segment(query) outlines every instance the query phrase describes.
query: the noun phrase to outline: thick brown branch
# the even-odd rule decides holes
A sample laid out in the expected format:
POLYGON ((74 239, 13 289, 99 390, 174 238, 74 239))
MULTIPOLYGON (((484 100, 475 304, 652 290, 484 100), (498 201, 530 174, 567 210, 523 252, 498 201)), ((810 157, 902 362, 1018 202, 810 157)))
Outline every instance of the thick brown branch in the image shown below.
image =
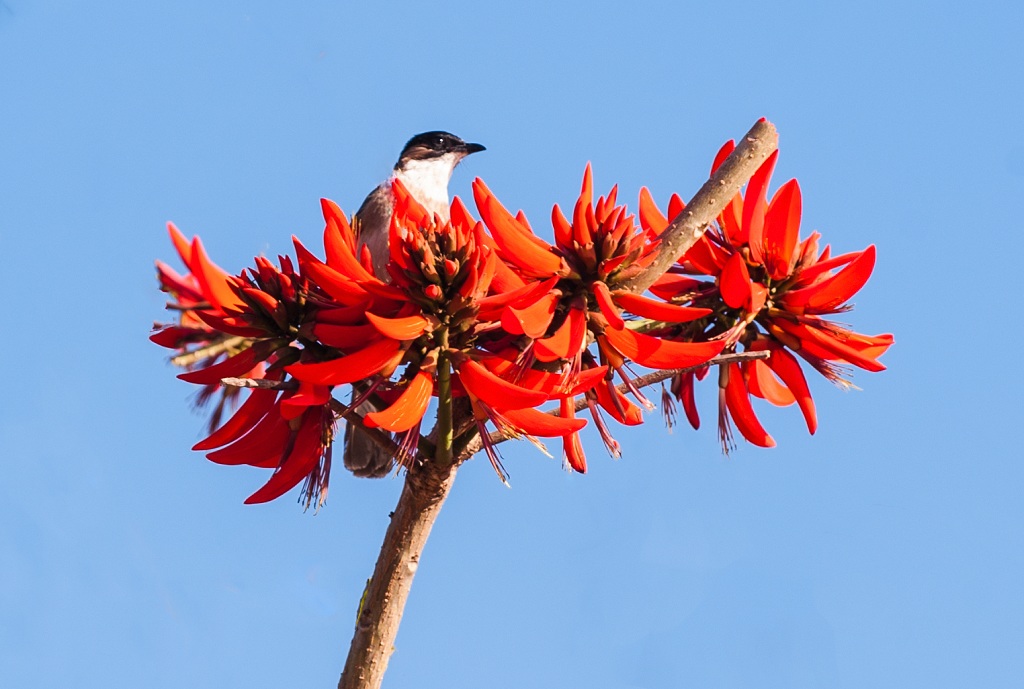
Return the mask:
POLYGON ((404 487, 390 522, 373 575, 368 584, 360 605, 354 634, 343 674, 338 685, 339 689, 379 689, 392 652, 404 607, 426 542, 434 522, 453 485, 456 469, 455 463, 443 467, 432 461, 415 464, 407 473, 404 487))
POLYGON ((778 134, 773 125, 763 118, 756 123, 727 158, 661 235, 661 242, 655 259, 641 274, 626 282, 623 287, 637 293, 643 293, 662 275, 700 238, 708 225, 718 216, 733 197, 778 146, 778 134))

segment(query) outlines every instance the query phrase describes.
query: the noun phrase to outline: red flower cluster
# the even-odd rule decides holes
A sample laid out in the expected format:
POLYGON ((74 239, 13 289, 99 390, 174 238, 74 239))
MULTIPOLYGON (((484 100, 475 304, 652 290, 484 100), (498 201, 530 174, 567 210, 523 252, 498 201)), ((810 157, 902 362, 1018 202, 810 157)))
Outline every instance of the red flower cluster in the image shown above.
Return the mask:
MULTIPOLYGON (((826 248, 819 256, 816 235, 797 243, 801 199, 795 180, 765 200, 773 157, 723 213, 715 227, 645 297, 625 290, 624 284, 651 264, 668 221, 642 190, 639 222, 616 202, 616 189, 595 201, 589 165, 570 219, 553 207, 554 245, 536 237, 522 211, 513 217, 479 178, 472 187, 481 222, 456 197, 448 221, 431 215, 396 181, 386 280, 376 277, 368 250, 357 251, 357 229, 334 203, 323 200, 325 259, 321 260, 295 239, 297 262, 281 256, 278 267, 261 257, 243 274, 231 277, 208 259, 198 237, 189 242, 171 225, 171 238, 189 272, 183 277, 158 262, 161 288, 172 295, 179 322, 158 327, 152 341, 180 352, 173 361, 192 368, 180 378, 202 386, 205 399, 225 388, 218 411, 241 387, 219 387, 223 378, 252 389, 232 416, 194 447, 214 462, 272 468, 275 473, 246 502, 271 501, 305 480, 304 503, 320 505, 325 500, 337 420, 362 424, 406 466, 443 457, 439 447, 419 435, 432 398, 438 398, 439 439, 451 457, 477 441, 504 482, 507 477, 494 444, 504 438, 561 438, 567 465, 582 473, 587 467, 578 432, 587 424, 575 414, 586 406, 612 456, 621 454, 604 417, 626 425, 642 424, 642 408, 654 409, 636 383, 629 364, 675 373, 673 388, 696 428, 693 384, 711 359, 728 349, 771 350, 771 358, 720 367, 722 434, 727 440, 730 414, 745 438, 758 445, 774 444, 751 411, 750 394, 780 405, 797 402, 814 432, 814 408, 799 366, 787 347, 835 380, 844 361, 874 371, 892 336, 870 338, 852 333, 821 318, 838 311, 869 276, 875 250, 831 259, 826 248), (353 410, 369 398, 378 410, 361 417, 353 410), (336 387, 352 389, 348 405, 336 400, 336 387), (685 274, 715 277, 712 283, 685 274)), ((668 209, 673 216, 683 207, 676 197, 668 209)))
MULTIPOLYGON (((758 397, 778 406, 798 405, 812 435, 817 427, 815 407, 795 353, 831 381, 848 387, 842 368, 847 364, 871 371, 885 370, 878 359, 893 342, 893 335, 864 336, 822 317, 850 310, 849 299, 866 284, 875 264, 875 247, 831 258, 829 246, 819 250, 819 233, 814 233, 800 242, 801 194, 797 180, 789 180, 768 200, 768 184, 777 159, 776 150, 752 177, 743 195, 734 196, 715 224, 678 262, 674 269, 653 286, 651 291, 668 300, 706 307, 713 314, 699 335, 677 328, 662 328, 657 334, 667 338, 709 337, 725 340, 730 350, 770 351, 770 357, 719 367, 719 434, 725 451, 734 446, 730 418, 746 441, 765 448, 776 445, 754 414, 751 397, 758 397), (713 283, 686 276, 711 276, 713 283)), ((708 370, 679 374, 671 386, 693 428, 700 427, 693 392, 695 382, 708 370)), ((641 222, 648 231, 659 233, 668 223, 644 189, 641 195, 641 222)), ((712 168, 712 174, 735 147, 731 140, 720 149, 712 168)), ((670 216, 682 211, 683 203, 675 195, 669 205, 670 216)))

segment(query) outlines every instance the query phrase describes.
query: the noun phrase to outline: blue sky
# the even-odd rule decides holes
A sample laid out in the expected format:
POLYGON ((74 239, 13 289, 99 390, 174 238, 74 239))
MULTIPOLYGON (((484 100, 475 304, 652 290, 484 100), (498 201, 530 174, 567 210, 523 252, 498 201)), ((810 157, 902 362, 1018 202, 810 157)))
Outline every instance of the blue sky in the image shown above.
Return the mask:
POLYGON ((796 175, 804 192, 804 230, 817 229, 841 252, 878 244, 878 265, 848 321, 862 333, 895 332, 885 373, 855 377, 862 390, 846 393, 813 381, 822 427, 811 439, 795 409, 759 411, 780 447, 719 454, 710 387, 700 401, 706 428, 666 434, 656 414, 642 430, 619 434, 627 456, 609 460, 593 434, 585 439, 592 472, 572 476, 528 446, 504 449, 514 489, 503 488, 485 461, 465 466, 424 555, 387 680, 392 687, 908 687, 1009 686, 1024 676, 1024 469, 1016 434, 1022 423, 1018 268, 1023 247, 1018 209, 1024 189, 1022 9, 1018 3, 861 2, 857 3, 647 3, 41 2, 6 0, 0 5, 0 276, 6 391, 0 422, 0 684, 9 687, 333 687, 342 667, 360 594, 401 485, 396 479, 367 483, 336 472, 326 509, 305 515, 290 496, 266 506, 242 506, 266 472, 213 465, 188 448, 200 437, 203 419, 188 409, 189 390, 146 337, 153 320, 163 318, 151 262, 172 257, 163 222, 200 234, 217 262, 236 271, 257 255, 288 251, 290 234, 317 241, 321 195, 351 211, 390 168, 403 142, 415 132, 442 127, 489 147, 456 171, 452 189, 465 196, 475 175, 542 227, 553 202, 571 202, 588 159, 603 190, 618 182, 626 200, 647 184, 659 200, 697 190, 719 145, 766 115, 782 132, 777 183, 796 175))

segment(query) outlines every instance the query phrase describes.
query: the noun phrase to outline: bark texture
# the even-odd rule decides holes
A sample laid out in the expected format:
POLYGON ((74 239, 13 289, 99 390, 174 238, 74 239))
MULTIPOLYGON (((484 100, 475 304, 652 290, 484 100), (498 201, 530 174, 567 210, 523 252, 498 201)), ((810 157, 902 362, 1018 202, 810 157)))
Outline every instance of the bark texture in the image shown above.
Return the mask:
POLYGON ((338 685, 339 689, 378 689, 381 685, 394 645, 402 615, 423 549, 435 520, 452 487, 456 472, 455 466, 440 467, 429 461, 409 469, 396 509, 392 515, 373 575, 365 590, 344 671, 338 685))

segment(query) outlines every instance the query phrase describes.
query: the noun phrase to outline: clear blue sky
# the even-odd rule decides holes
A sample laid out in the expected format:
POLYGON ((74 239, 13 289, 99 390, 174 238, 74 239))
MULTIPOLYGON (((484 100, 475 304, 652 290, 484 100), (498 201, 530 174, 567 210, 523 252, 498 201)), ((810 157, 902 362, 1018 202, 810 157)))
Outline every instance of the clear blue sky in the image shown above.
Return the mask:
POLYGON ((163 317, 151 261, 172 258, 164 221, 201 235, 218 263, 237 271, 256 254, 288 251, 291 232, 317 243, 321 195, 351 210, 387 172, 410 134, 442 127, 489 147, 457 171, 452 187, 464 196, 475 174, 542 227, 552 202, 571 202, 588 159, 602 190, 617 182, 628 200, 647 184, 662 203, 673 190, 687 197, 701 184, 718 146, 765 115, 780 128, 782 144, 776 181, 798 175, 804 192, 804 229, 819 229, 840 252, 878 244, 878 267, 848 321, 863 333, 895 332, 887 373, 855 377, 863 390, 845 393, 814 380, 822 428, 810 439, 795 409, 762 413, 780 447, 720 456, 709 387, 701 401, 706 429, 667 434, 656 415, 639 432, 619 434, 628 454, 616 463, 589 434, 590 475, 570 475, 526 445, 504 449, 513 489, 503 488, 485 461, 466 465, 425 553, 388 677, 389 687, 800 688, 1012 686, 1024 675, 1024 501, 1019 304, 1024 178, 1022 8, 1014 2, 705 3, 514 2, 0 2, 0 240, 4 401, 0 406, 0 681, 3 687, 332 687, 339 676, 361 593, 401 482, 366 482, 336 472, 326 509, 305 515, 290 496, 266 506, 242 506, 266 472, 213 465, 188 449, 201 435, 202 418, 188 411, 189 390, 146 337, 152 321, 163 317))

